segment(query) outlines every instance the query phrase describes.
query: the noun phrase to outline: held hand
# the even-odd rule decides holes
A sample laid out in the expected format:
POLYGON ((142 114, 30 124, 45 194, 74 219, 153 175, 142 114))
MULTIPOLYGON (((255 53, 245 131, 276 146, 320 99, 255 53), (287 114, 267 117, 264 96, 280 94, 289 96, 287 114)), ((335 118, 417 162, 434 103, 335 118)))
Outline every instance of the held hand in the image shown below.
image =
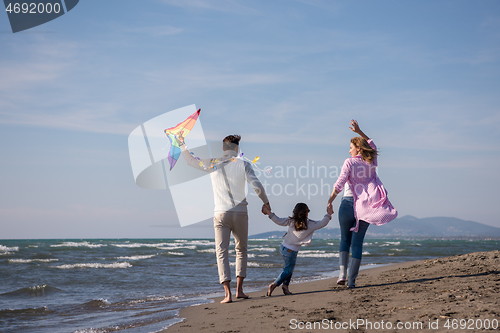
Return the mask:
POLYGON ((269 203, 269 202, 265 204, 262 207, 262 213, 265 215, 270 215, 271 213, 271 207, 269 203))
POLYGON ((350 124, 349 128, 354 132, 359 134, 360 130, 357 120, 352 119, 350 122, 350 124))
POLYGON ((333 215, 334 212, 333 207, 330 203, 327 207, 327 212, 329 215, 333 215))
POLYGON ((176 139, 180 145, 184 145, 185 143, 183 133, 184 135, 184 131, 181 131, 178 136, 177 134, 175 137, 176 139))

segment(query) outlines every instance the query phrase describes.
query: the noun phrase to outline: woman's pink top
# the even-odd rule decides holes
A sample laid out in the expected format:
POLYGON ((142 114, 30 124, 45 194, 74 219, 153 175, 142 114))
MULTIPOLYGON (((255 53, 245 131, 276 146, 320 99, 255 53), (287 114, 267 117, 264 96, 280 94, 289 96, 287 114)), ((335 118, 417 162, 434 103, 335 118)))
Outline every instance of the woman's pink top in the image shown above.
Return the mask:
MULTIPOLYGON (((388 198, 387 192, 379 178, 376 172, 377 162, 376 157, 371 164, 365 161, 359 155, 345 160, 339 177, 333 187, 340 193, 347 181, 352 191, 354 200, 354 215, 356 219, 356 226, 350 229, 358 233, 359 227, 359 219, 371 224, 380 225, 386 224, 397 217, 397 210, 393 207, 388 198)), ((371 147, 375 149, 377 148, 371 139, 367 140, 371 147)))

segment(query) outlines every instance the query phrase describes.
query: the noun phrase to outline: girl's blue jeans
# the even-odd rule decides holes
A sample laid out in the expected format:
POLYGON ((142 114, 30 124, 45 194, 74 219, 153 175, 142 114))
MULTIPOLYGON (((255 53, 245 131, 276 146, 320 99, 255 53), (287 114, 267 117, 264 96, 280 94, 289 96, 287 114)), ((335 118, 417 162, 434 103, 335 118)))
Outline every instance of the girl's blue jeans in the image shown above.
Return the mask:
POLYGON ((341 235, 340 252, 346 251, 347 252, 352 251, 351 257, 361 260, 362 256, 362 250, 364 238, 369 225, 370 224, 362 220, 359 221, 359 230, 357 233, 349 230, 356 225, 356 220, 354 216, 354 209, 353 207, 354 201, 353 197, 344 197, 339 208, 339 212, 338 212, 341 235))
POLYGON ((298 251, 294 251, 287 248, 281 244, 280 247, 280 252, 283 257, 284 261, 284 267, 282 272, 274 282, 275 285, 278 286, 282 284, 289 285, 293 272, 296 262, 298 251))

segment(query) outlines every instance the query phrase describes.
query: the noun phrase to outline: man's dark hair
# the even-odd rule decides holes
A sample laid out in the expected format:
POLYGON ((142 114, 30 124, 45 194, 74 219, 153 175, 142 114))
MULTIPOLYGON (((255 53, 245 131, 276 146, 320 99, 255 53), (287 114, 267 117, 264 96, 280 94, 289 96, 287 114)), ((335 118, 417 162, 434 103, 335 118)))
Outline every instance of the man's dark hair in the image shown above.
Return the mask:
POLYGON ((226 150, 234 150, 235 146, 239 146, 239 141, 241 140, 241 136, 234 134, 236 135, 232 135, 226 136, 223 140, 223 149, 226 150))

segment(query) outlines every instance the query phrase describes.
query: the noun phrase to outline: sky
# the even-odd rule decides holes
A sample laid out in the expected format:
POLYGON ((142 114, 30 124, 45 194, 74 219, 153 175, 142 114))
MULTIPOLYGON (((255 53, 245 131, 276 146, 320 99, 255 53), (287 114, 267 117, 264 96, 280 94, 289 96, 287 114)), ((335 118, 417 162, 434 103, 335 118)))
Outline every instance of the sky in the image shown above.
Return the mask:
MULTIPOLYGON (((260 156, 258 167, 273 166, 272 175, 258 174, 268 189, 271 206, 278 217, 290 215, 296 202, 308 203, 312 220, 323 218, 329 193, 348 154, 350 138, 355 135, 348 127, 353 118, 380 149, 378 173, 399 216, 410 215, 420 218, 440 216, 454 217, 500 227, 498 198, 500 134, 500 1, 371 1, 289 0, 285 1, 189 0, 105 0, 81 2, 71 12, 40 26, 13 34, 6 13, 0 15, 0 239, 61 238, 213 238, 211 220, 181 228, 170 191, 144 189, 135 184, 128 148, 128 135, 143 123, 166 112, 194 104, 202 110, 200 118, 207 141, 220 142, 226 135, 236 133, 242 135, 241 148, 248 157, 260 156)), ((249 234, 282 229, 260 213, 262 202, 254 195, 249 195, 249 234)), ((328 227, 339 227, 336 213, 328 227)), ((336 212, 340 199, 333 203, 336 212)))

